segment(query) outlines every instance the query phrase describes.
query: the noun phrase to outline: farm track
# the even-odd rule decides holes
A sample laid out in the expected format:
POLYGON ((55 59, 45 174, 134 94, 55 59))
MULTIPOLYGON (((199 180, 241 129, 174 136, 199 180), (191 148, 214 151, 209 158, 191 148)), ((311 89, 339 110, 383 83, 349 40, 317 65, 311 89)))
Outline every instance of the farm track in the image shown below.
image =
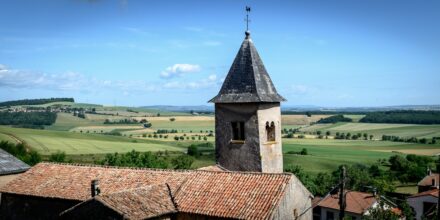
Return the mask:
POLYGON ((9 133, 4 132, 0 132, 1 133, 6 135, 10 137, 16 141, 17 143, 22 144, 22 143, 26 144, 25 141, 20 139, 14 135, 9 133))

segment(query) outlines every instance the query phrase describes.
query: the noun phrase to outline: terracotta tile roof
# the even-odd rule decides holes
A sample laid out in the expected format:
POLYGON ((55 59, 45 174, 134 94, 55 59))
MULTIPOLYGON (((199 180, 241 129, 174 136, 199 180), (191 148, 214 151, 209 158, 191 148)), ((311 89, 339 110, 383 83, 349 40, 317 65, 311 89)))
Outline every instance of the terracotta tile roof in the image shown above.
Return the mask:
MULTIPOLYGON (((349 212, 358 214, 362 214, 372 206, 376 201, 375 197, 372 194, 368 193, 361 192, 355 191, 350 191, 346 193, 346 211, 349 212)), ((335 209, 339 210, 339 195, 340 194, 336 195, 329 196, 325 198, 320 202, 318 206, 324 207, 326 208, 335 209)))
POLYGON ((217 171, 221 172, 224 171, 228 171, 227 169, 222 167, 218 165, 212 165, 210 166, 202 167, 197 170, 213 171, 217 171))
POLYGON ((438 189, 434 189, 430 190, 419 193, 409 196, 409 198, 419 197, 424 196, 433 196, 438 198, 438 189))
POLYGON ((0 190, 3 192, 52 198, 58 198, 82 201, 89 199, 91 197, 90 188, 91 181, 95 179, 99 179, 99 185, 102 195, 108 194, 125 190, 163 183, 167 183, 174 187, 181 183, 191 173, 186 171, 163 170, 124 168, 114 168, 98 166, 88 166, 48 163, 39 163, 20 176, 9 183, 0 190))
POLYGON ((293 174, 270 174, 246 172, 219 172, 195 170, 188 171, 122 168, 45 163, 40 163, 6 185, 0 191, 8 193, 54 198, 69 199, 83 201, 90 199, 90 184, 92 179, 98 179, 101 192, 100 197, 102 198, 121 191, 158 184, 169 184, 178 212, 194 213, 211 216, 236 218, 259 219, 266 219, 270 217, 274 209, 284 195, 285 187, 292 179, 293 174))
POLYGON ((156 185, 152 185, 145 187, 138 188, 105 195, 100 195, 78 204, 62 213, 62 215, 68 214, 70 212, 74 212, 91 202, 98 202, 124 216, 124 218, 131 219, 144 219, 156 217, 177 212, 177 210, 170 196, 170 192, 166 184, 160 184, 156 185))
POLYGON ((432 184, 432 180, 435 179, 435 185, 438 186, 439 184, 439 174, 437 173, 433 173, 430 175, 428 175, 423 178, 417 185, 420 186, 431 186, 432 184))
POLYGON ((291 175, 281 174, 263 174, 249 173, 227 172, 196 172, 180 189, 177 193, 175 199, 179 211, 201 214, 220 217, 246 219, 266 219, 270 217, 272 210, 279 201, 284 193, 285 187, 291 178, 291 175))

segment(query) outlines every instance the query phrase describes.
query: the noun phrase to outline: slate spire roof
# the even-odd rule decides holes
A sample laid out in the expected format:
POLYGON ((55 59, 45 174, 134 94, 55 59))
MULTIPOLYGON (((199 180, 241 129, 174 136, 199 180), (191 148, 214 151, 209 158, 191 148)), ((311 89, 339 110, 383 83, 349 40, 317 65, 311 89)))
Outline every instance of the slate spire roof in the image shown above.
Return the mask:
POLYGON ((277 102, 286 101, 282 96, 278 94, 270 78, 258 53, 250 36, 250 32, 246 31, 246 36, 238 52, 220 91, 219 91, 218 95, 211 99, 210 102, 217 103, 238 103, 261 102, 277 102))
POLYGON ((12 155, 1 149, 0 150, 0 175, 6 175, 20 173, 24 172, 30 168, 30 166, 28 165, 16 158, 12 155))

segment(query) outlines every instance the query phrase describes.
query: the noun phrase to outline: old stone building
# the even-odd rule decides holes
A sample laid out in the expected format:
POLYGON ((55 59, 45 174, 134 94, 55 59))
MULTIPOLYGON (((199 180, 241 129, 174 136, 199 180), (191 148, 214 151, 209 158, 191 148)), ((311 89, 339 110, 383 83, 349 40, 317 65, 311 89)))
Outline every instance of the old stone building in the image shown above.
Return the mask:
POLYGON ((0 219, 137 219, 278 219, 311 219, 311 195, 298 179, 293 174, 285 173, 239 172, 194 170, 172 170, 125 168, 47 163, 39 163, 23 174, 0 189, 2 193, 0 209, 0 219), (98 180, 99 184, 90 184, 98 180))
POLYGON ((249 171, 279 173, 283 171, 282 145, 281 142, 281 121, 280 102, 286 100, 278 94, 266 70, 250 36, 250 32, 246 31, 244 40, 232 65, 220 91, 210 102, 215 103, 216 150, 216 160, 219 165, 229 170, 238 171, 249 171))

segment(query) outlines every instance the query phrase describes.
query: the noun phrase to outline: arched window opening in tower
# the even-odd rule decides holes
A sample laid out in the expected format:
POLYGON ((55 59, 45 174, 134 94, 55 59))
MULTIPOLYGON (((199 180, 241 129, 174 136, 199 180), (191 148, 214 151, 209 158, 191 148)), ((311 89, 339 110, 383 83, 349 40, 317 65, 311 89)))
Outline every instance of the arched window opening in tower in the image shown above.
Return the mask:
POLYGON ((245 139, 244 122, 231 122, 232 132, 232 140, 237 141, 244 141, 245 139))
POLYGON ((266 122, 266 130, 267 138, 267 142, 274 142, 275 140, 275 126, 274 122, 271 122, 269 125, 269 122, 266 122))

